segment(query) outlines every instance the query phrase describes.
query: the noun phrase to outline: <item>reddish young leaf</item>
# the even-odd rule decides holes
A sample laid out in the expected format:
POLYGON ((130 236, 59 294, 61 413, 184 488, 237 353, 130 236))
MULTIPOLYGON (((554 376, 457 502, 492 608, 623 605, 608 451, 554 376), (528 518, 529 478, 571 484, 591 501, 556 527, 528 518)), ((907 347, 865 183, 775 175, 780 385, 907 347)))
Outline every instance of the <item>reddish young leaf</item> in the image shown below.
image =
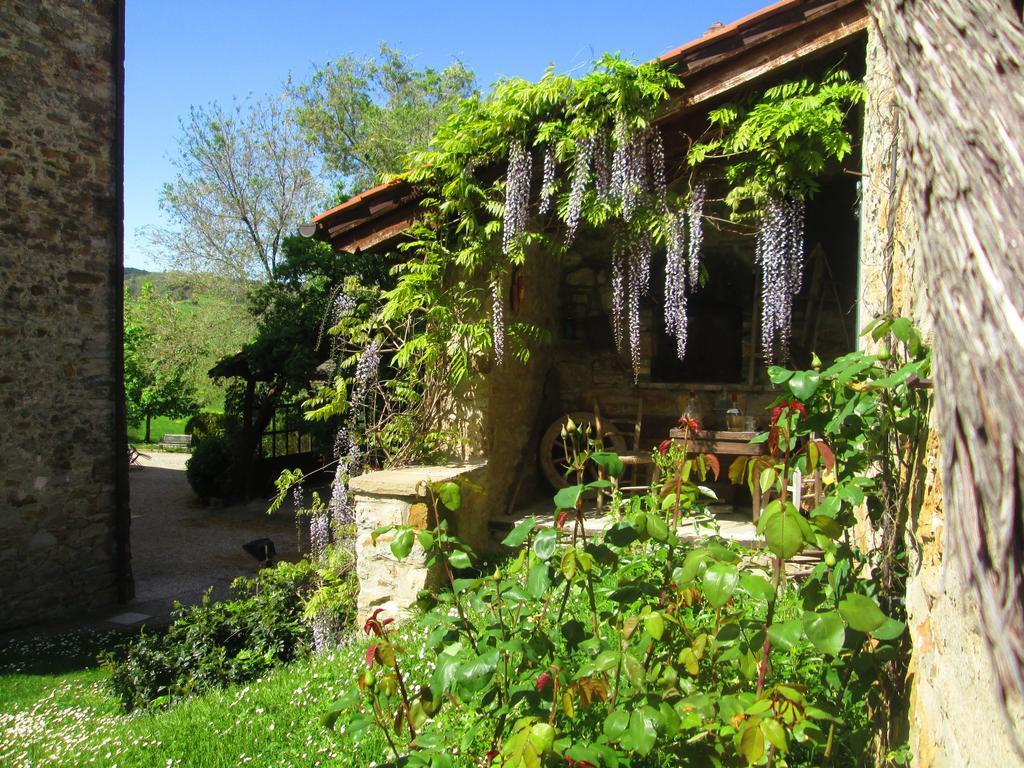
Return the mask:
POLYGON ((718 480, 720 473, 720 463, 718 458, 713 454, 707 453, 709 454, 704 454, 704 460, 713 473, 715 480, 718 480))
POLYGON ((821 440, 813 441, 817 447, 826 468, 830 470, 834 469, 836 462, 834 453, 828 444, 821 440))

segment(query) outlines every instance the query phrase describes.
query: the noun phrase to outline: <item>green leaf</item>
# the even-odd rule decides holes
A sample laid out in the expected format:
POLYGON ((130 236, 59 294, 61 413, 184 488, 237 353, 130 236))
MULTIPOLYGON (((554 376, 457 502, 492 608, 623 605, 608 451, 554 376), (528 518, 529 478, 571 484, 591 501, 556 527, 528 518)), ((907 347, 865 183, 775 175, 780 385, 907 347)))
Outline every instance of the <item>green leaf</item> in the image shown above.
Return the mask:
POLYGON ((753 765, 759 763, 763 757, 765 752, 765 738, 757 723, 748 721, 748 723, 740 738, 740 753, 747 761, 748 765, 753 765))
POLYGON ((762 520, 763 524, 762 529, 768 549, 781 559, 788 559, 802 550, 804 545, 804 537, 799 513, 792 509, 788 503, 785 507, 769 515, 767 519, 762 520))
POLYGON ((818 388, 820 380, 820 373, 812 371, 803 371, 794 373, 787 383, 790 390, 799 400, 806 401, 812 397, 818 388))
POLYGON ((449 554, 448 558, 449 562, 453 568, 461 569, 470 568, 472 564, 469 556, 465 551, 459 550, 455 550, 449 554))
POLYGON ((823 613, 808 612, 804 613, 801 620, 806 636, 817 649, 833 656, 838 655, 842 648, 845 638, 845 624, 839 613, 835 611, 823 613))
POLYGON ((608 476, 615 478, 620 478, 624 470, 624 464, 616 453, 608 451, 598 451, 591 454, 590 458, 596 463, 604 469, 608 476))
POLYGON ((537 563, 530 568, 527 581, 527 590, 529 594, 535 598, 542 598, 550 587, 551 583, 548 570, 548 566, 544 563, 537 563))
POLYGON ((533 542, 533 549, 535 553, 541 560, 546 561, 553 556, 557 543, 558 533, 553 529, 547 528, 539 531, 533 542))
POLYGON ((648 715, 645 710, 634 710, 629 717, 629 734, 635 751, 643 756, 651 752, 657 740, 657 727, 656 720, 648 715))
POLYGON ((793 371, 777 366, 769 366, 767 370, 769 378, 773 384, 782 384, 786 382, 794 375, 793 371))
POLYGON ((895 639, 902 635, 906 628, 904 623, 892 618, 887 618, 885 622, 870 633, 876 639, 885 641, 895 639))
POLYGON ((575 485, 560 489, 554 495, 554 503, 557 510, 574 510, 580 497, 584 490, 584 486, 580 485, 575 485))
POLYGON ((321 725, 326 728, 332 730, 340 716, 345 712, 346 707, 341 705, 335 705, 328 710, 321 718, 321 725))
POLYGON ((771 600, 775 595, 775 587, 765 578, 756 574, 742 573, 740 577, 740 587, 753 597, 766 600, 771 600))
POLYGON ((456 682, 468 693, 478 693, 489 685, 497 666, 498 652, 492 651, 459 666, 455 678, 456 682))
POLYGON ((735 566, 723 563, 715 563, 707 568, 704 575, 702 587, 705 596, 714 608, 718 608, 724 605, 734 594, 739 583, 739 573, 735 566))
POLYGON ((595 672, 606 672, 616 667, 620 661, 620 654, 610 650, 601 652, 594 661, 593 665, 595 672))
POLYGON ((638 692, 642 692, 645 688, 644 681, 644 668, 640 661, 627 651, 622 654, 622 666, 627 678, 631 684, 638 692))
POLYGON ((522 521, 500 542, 505 546, 513 548, 520 546, 528 537, 537 525, 537 521, 535 517, 529 516, 522 521))
POLYGON ((435 486, 435 492, 445 507, 452 511, 458 511, 461 505, 461 489, 456 483, 449 481, 435 486))
POLYGON ((415 533, 413 529, 409 528, 405 528, 400 531, 390 545, 391 551, 398 560, 404 560, 410 553, 415 541, 415 533))
POLYGON ((655 641, 659 641, 663 637, 665 629, 665 622, 660 613, 652 612, 644 617, 643 621, 645 630, 655 641))
POLYGON ((767 633, 770 640, 773 645, 783 650, 790 650, 795 647, 803 636, 803 627, 800 619, 794 619, 786 622, 777 622, 773 624, 768 628, 767 633))
POLYGON ((554 727, 548 723, 544 722, 540 722, 533 725, 530 732, 530 739, 540 754, 545 754, 552 748, 556 733, 554 727))
POLYGON ((625 733, 629 726, 630 722, 630 716, 629 712, 622 710, 615 710, 609 714, 605 720, 603 727, 603 731, 606 737, 611 741, 616 741, 625 733))
POLYGON ((884 624, 888 617, 882 611, 873 599, 864 595, 856 593, 850 593, 839 603, 838 610, 849 626, 855 630, 866 633, 870 633, 884 624))
MULTIPOLYGON (((428 716, 421 702, 417 700, 413 702, 409 710, 409 714, 415 728, 420 730, 428 718, 428 716)), ((418 743, 423 744, 418 739, 418 743)))
POLYGON ((669 537, 669 530, 667 525, 664 520, 659 517, 655 514, 649 514, 647 518, 646 530, 649 537, 655 541, 663 543, 667 541, 669 537))
POLYGON ((785 729, 779 721, 769 717, 761 722, 761 728, 766 738, 780 753, 785 754, 788 748, 785 729))
POLYGON ((709 557, 709 553, 707 549, 695 549, 688 553, 681 568, 677 569, 673 576, 674 581, 681 587, 686 587, 690 585, 700 572, 700 568, 709 557))
POLYGON ((605 535, 606 540, 616 546, 621 548, 629 545, 636 541, 639 537, 638 533, 634 527, 627 522, 621 521, 612 525, 607 531, 605 535))

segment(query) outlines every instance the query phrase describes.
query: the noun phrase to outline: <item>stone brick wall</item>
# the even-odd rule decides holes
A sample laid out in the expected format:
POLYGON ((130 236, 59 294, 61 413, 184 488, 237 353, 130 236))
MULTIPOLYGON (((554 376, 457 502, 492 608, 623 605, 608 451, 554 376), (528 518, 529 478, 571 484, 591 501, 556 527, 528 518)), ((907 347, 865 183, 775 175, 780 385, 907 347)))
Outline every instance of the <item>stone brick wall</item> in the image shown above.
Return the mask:
MULTIPOLYGON (((910 744, 915 768, 975 768, 1021 764, 994 692, 991 666, 977 626, 976 609, 954 564, 944 562, 945 513, 942 496, 938 437, 932 433, 926 459, 927 485, 924 497, 909 526, 911 570, 907 593, 908 622, 913 648, 909 673, 911 685, 909 708, 910 744)), ((901 191, 900 131, 892 78, 879 46, 869 37, 866 81, 868 88, 863 141, 864 179, 862 206, 861 317, 863 321, 889 310, 910 317, 928 334, 930 325, 920 249, 913 213, 901 191)), ((1022 724, 1019 702, 1013 704, 1017 726, 1022 724)))
POLYGON ((0 445, 0 628, 87 612, 113 603, 130 582, 126 580, 127 528, 116 523, 126 515, 123 408, 120 394, 122 185, 121 174, 123 18, 121 5, 110 1, 6 0, 0 6, 0 230, 0 445))

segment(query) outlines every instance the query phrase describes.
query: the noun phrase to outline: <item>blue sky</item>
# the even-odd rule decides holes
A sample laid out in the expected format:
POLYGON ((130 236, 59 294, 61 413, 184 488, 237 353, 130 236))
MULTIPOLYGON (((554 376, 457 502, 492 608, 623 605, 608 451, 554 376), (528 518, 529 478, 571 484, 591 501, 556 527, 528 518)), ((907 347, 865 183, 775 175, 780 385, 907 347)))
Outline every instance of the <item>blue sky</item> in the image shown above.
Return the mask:
POLYGON ((482 87, 504 76, 539 77, 549 64, 564 72, 587 70, 592 59, 609 50, 638 61, 650 59, 701 35, 714 21, 729 23, 765 5, 769 0, 733 0, 630 3, 606 0, 489 3, 447 0, 382 2, 242 0, 134 0, 126 5, 125 265, 160 270, 135 234, 141 227, 162 222, 158 201, 161 185, 174 177, 171 161, 179 134, 178 120, 192 105, 281 92, 288 75, 302 81, 320 64, 346 54, 372 56, 383 41, 414 57, 419 66, 442 67, 457 58, 475 72, 482 87))

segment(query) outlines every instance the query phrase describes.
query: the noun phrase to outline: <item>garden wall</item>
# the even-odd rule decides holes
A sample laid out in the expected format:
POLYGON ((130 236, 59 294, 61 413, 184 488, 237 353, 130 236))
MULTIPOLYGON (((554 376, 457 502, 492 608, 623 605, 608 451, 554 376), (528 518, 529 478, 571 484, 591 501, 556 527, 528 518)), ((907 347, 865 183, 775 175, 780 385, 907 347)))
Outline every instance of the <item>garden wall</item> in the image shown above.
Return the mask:
MULTIPOLYGON (((906 600, 913 648, 909 710, 910 744, 915 766, 919 768, 966 768, 1019 765, 994 689, 992 670, 976 622, 976 608, 956 567, 944 559, 944 522, 938 437, 931 434, 927 456, 928 474, 923 502, 910 523, 911 572, 906 600)), ((869 37, 867 56, 868 99, 865 112, 862 214, 861 316, 864 321, 890 310, 912 318, 928 335, 930 331, 925 284, 919 254, 925 244, 918 242, 916 224, 906 198, 901 195, 899 131, 892 78, 878 45, 869 37)))
POLYGON ((127 513, 121 358, 121 316, 123 7, 107 0, 69 3, 54 0, 6 0, 0 6, 0 152, 0 207, 5 211, 0 226, 0 396, 3 418, 0 462, 0 628, 91 611, 113 603, 131 588, 127 559, 127 527, 116 524, 127 513))

